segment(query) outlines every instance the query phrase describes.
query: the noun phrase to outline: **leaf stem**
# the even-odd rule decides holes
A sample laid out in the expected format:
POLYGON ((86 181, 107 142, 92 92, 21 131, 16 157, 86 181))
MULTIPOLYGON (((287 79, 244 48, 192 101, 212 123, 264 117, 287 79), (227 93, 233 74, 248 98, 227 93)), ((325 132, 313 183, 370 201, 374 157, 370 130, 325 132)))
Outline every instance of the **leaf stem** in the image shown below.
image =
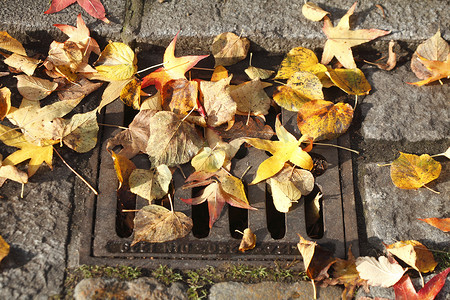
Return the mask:
POLYGON ((167 195, 168 195, 169 203, 170 201, 171 211, 174 212, 174 209, 171 196, 169 192, 167 195))
POLYGON ((100 125, 110 127, 114 127, 126 130, 126 129, 130 129, 127 127, 125 127, 117 125, 110 124, 98 123, 98 125, 100 125))
POLYGON ((79 174, 68 164, 54 147, 53 148, 53 149, 55 152, 67 167, 77 176, 93 191, 95 195, 98 195, 98 193, 83 177, 79 174))
POLYGON ((389 164, 377 164, 378 167, 383 167, 392 165, 392 163, 387 163, 389 164))
POLYGON ((243 173, 240 178, 241 181, 242 179, 252 167, 251 165, 247 167, 247 168, 243 173))
POLYGON ((136 209, 124 209, 120 212, 124 213, 133 212, 137 212, 140 210, 136 209))
POLYGON ((355 95, 355 104, 353 110, 356 110, 356 108, 358 101, 358 95, 355 95))
POLYGON ((214 71, 214 69, 208 68, 194 67, 190 68, 193 69, 198 70, 213 71, 214 71))
POLYGON ((164 64, 164 62, 156 65, 151 66, 136 72, 136 74, 138 74, 149 70, 157 67, 165 65, 164 64))
POLYGON ((424 187, 432 192, 436 194, 440 194, 440 192, 438 191, 436 191, 425 185, 422 186, 424 187))
POLYGON ((241 231, 237 229, 235 229, 235 232, 237 232, 243 235, 245 234, 241 231))
MULTIPOLYGON (((329 146, 342 149, 345 150, 358 154, 360 154, 360 152, 359 151, 344 147, 339 145, 323 143, 318 143, 314 142, 315 145, 325 146, 329 146)), ((301 143, 305 143, 307 142, 303 142, 301 143)))

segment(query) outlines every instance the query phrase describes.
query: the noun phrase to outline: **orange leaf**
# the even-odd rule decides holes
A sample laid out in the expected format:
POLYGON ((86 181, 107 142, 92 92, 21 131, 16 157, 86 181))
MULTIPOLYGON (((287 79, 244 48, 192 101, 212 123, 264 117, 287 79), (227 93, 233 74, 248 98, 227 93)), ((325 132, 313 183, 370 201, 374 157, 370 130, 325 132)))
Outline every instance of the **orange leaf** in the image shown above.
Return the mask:
POLYGON ((250 228, 246 228, 243 233, 243 236, 239 247, 239 251, 244 252, 247 250, 250 250, 254 248, 256 244, 256 236, 252 231, 250 228))
POLYGON ((419 55, 417 55, 420 60, 425 67, 430 71, 431 75, 431 76, 419 82, 409 83, 414 85, 421 86, 427 84, 431 82, 450 77, 450 53, 449 53, 446 60, 444 61, 427 60, 426 58, 422 57, 419 55))
POLYGON ((441 170, 441 164, 433 159, 427 153, 420 156, 400 152, 400 156, 392 163, 390 171, 392 182, 398 187, 402 189, 417 189, 439 177, 441 170))
POLYGON ((355 9, 357 4, 357 1, 353 5, 339 22, 335 28, 330 19, 325 15, 323 30, 328 39, 324 47, 321 63, 326 65, 331 61, 333 57, 336 57, 341 64, 346 68, 351 69, 356 68, 356 64, 354 61, 351 47, 353 47, 370 41, 381 36, 388 35, 390 31, 375 29, 368 29, 350 30, 350 24, 349 20, 355 9))
POLYGON ((353 109, 349 104, 341 103, 333 104, 332 102, 323 100, 313 100, 302 105, 299 109, 297 120, 298 126, 303 135, 313 139, 315 141, 335 138, 346 132, 352 121, 353 115, 353 109))
POLYGON ((198 88, 198 82, 194 81, 189 81, 186 79, 176 79, 168 82, 164 85, 161 93, 162 99, 162 104, 164 109, 172 111, 178 114, 183 114, 188 112, 194 108, 197 108, 198 88))
POLYGON ((418 219, 425 222, 445 232, 449 232, 450 230, 450 218, 427 218, 423 219, 418 219))
POLYGON ((4 87, 0 89, 0 120, 3 120, 4 118, 8 113, 11 108, 11 94, 10 90, 6 87, 4 87))
POLYGON ((6 257, 9 253, 10 249, 10 245, 0 236, 0 262, 2 261, 4 257, 6 257))
POLYGON ((209 55, 197 56, 191 56, 175 57, 174 53, 177 39, 178 33, 177 34, 172 41, 168 46, 165 51, 164 55, 163 62, 164 67, 157 70, 144 77, 142 81, 142 89, 150 85, 156 85, 157 90, 161 90, 164 85, 169 81, 173 79, 186 79, 184 74, 193 67, 201 60, 207 57, 209 55))

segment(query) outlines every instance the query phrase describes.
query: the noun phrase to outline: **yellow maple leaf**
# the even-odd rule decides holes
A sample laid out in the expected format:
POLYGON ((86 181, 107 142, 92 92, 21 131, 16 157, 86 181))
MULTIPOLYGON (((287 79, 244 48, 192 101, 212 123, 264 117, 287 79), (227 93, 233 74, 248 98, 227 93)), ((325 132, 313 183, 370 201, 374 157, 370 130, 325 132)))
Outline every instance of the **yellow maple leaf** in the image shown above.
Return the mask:
POLYGON ((300 144, 307 138, 303 136, 298 140, 282 126, 278 118, 277 117, 275 128, 279 141, 274 141, 255 138, 248 138, 244 140, 254 147, 263 150, 268 151, 273 154, 273 155, 261 163, 259 167, 255 178, 251 184, 255 184, 261 181, 271 177, 278 173, 283 168, 284 164, 288 161, 304 169, 311 170, 313 166, 313 162, 309 154, 300 147, 300 144))
MULTIPOLYGON (((53 145, 38 146, 34 144, 30 143, 25 139, 24 135, 9 127, 0 124, 0 138, 6 145, 14 147, 21 148, 7 157, 3 161, 3 165, 16 165, 26 160, 30 159, 28 167, 28 176, 30 177, 35 174, 35 173, 43 162, 47 163, 47 165, 52 169, 53 145)), ((54 141, 54 143, 58 143, 58 141, 54 141)))
POLYGON ((100 75, 104 77, 103 80, 113 81, 129 79, 136 73, 137 69, 137 59, 132 49, 127 45, 123 43, 117 42, 110 42, 105 48, 102 52, 99 58, 96 63, 96 69, 100 75))
POLYGON ((357 3, 356 1, 353 5, 342 18, 336 27, 334 27, 330 19, 326 16, 324 18, 324 23, 323 30, 328 39, 324 47, 321 63, 325 65, 331 61, 333 57, 336 57, 341 64, 346 68, 351 69, 356 68, 356 64, 353 58, 351 47, 353 47, 370 41, 381 36, 388 35, 390 31, 375 29, 368 29, 350 30, 349 18, 353 13, 356 7, 357 3))

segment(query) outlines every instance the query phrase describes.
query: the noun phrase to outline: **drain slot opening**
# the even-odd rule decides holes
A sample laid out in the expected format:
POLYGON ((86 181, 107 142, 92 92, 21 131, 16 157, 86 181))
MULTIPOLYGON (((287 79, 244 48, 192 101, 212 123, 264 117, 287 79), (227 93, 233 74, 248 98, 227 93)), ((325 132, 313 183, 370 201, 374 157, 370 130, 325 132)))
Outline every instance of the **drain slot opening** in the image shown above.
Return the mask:
MULTIPOLYGON (((208 237, 210 231, 209 224, 209 216, 208 205, 207 201, 197 205, 191 205, 191 211, 193 223, 192 233, 194 237, 199 238, 199 239, 208 237)), ((204 190, 204 187, 193 187, 192 190, 192 198, 197 197, 201 195, 204 190)))
POLYGON ((311 193, 304 197, 305 217, 305 223, 307 234, 310 238, 317 239, 321 239, 324 235, 323 210, 322 192, 320 188, 316 183, 313 190, 311 193))
POLYGON ((273 198, 270 192, 270 186, 266 183, 266 214, 267 228, 270 234, 273 239, 281 239, 285 236, 286 232, 286 217, 284 213, 279 212, 275 207, 273 202, 273 198))

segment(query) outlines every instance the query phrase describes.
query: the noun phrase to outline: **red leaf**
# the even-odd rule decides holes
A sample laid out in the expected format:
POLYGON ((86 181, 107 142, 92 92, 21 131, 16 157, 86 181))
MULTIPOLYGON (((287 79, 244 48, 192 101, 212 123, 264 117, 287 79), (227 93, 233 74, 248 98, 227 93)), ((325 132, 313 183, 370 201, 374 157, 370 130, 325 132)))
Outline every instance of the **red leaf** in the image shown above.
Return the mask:
POLYGON ((105 23, 109 23, 109 21, 105 16, 105 11, 104 7, 100 1, 101 0, 77 0, 78 4, 89 14, 94 17, 99 19, 105 22, 105 23))
POLYGON ((450 271, 450 267, 440 273, 436 275, 430 280, 426 283, 424 287, 417 293, 411 281, 409 275, 405 275, 393 286, 395 292, 396 300, 431 300, 435 298, 445 284, 446 278, 450 271))
POLYGON ((58 12, 70 5, 76 2, 78 0, 53 0, 50 7, 47 11, 43 12, 46 14, 50 14, 53 13, 58 12))

